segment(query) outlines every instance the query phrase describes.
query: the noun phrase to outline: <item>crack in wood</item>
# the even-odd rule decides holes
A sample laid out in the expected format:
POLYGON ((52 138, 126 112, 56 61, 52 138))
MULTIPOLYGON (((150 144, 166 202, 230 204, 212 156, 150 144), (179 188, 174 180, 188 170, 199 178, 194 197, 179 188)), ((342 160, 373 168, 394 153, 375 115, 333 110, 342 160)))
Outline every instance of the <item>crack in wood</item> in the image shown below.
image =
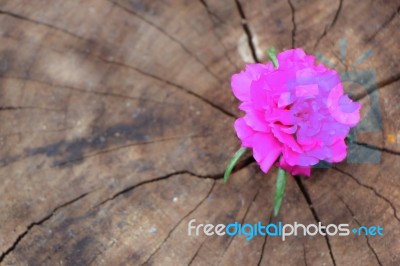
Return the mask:
MULTIPOLYGON (((38 83, 39 84, 49 86, 53 88, 56 88, 68 90, 79 93, 85 93, 103 97, 110 97, 119 98, 123 100, 129 100, 150 102, 159 104, 170 105, 181 107, 185 104, 171 103, 163 101, 159 101, 152 99, 132 96, 124 94, 115 93, 109 92, 104 92, 92 90, 88 90, 76 87, 58 84, 51 82, 30 78, 21 77, 13 76, 2 76, 0 79, 5 79, 16 80, 26 82, 38 83)), ((62 110, 64 109, 59 109, 62 110)))
POLYGON ((184 170, 182 171, 178 171, 161 176, 156 178, 143 181, 127 187, 116 193, 110 197, 102 201, 93 207, 93 209, 97 208, 103 205, 108 202, 113 200, 120 196, 133 190, 144 185, 167 179, 174 176, 183 174, 187 174, 191 175, 195 177, 202 178, 219 179, 220 177, 204 176, 195 175, 188 171, 184 170))
MULTIPOLYGON (((236 117, 234 114, 228 111, 209 100, 203 97, 198 94, 170 81, 157 76, 153 74, 148 73, 137 68, 117 61, 105 59, 105 58, 99 55, 92 54, 86 51, 81 51, 81 52, 99 59, 109 64, 113 64, 122 67, 134 70, 137 72, 149 77, 156 79, 181 90, 197 98, 211 106, 216 109, 231 117, 236 117)), ((27 21, 54 29, 65 33, 88 43, 93 43, 93 40, 90 40, 70 32, 64 29, 53 26, 53 25, 41 22, 12 13, 0 10, 0 14, 4 14, 27 21)), ((110 0, 106 0, 112 3, 121 8, 125 8, 127 12, 130 12, 126 8, 110 0)), ((146 22, 160 30, 163 31, 162 29, 145 19, 146 22)), ((181 44, 183 49, 188 52, 189 55, 194 56, 186 47, 181 44)), ((219 78, 214 75, 212 76, 217 79, 220 83, 224 83, 219 78)), ((167 35, 179 44, 180 42, 171 36, 167 35)), ((131 13, 135 15, 139 18, 144 19, 140 16, 134 13, 130 10, 131 13)), ((206 66, 202 63, 203 67, 208 71, 206 66)), ((166 34, 166 32, 162 32, 166 34)))
POLYGON ((179 220, 172 228, 164 239, 161 243, 155 250, 142 265, 147 265, 154 256, 161 248, 164 244, 169 238, 175 230, 183 221, 184 220, 197 210, 202 204, 211 194, 216 184, 216 180, 214 180, 212 185, 210 189, 204 198, 198 202, 195 207, 179 220))
POLYGON ((50 28, 54 30, 62 32, 68 35, 78 39, 88 42, 86 41, 90 41, 84 37, 81 36, 74 33, 63 28, 58 27, 48 23, 32 19, 33 18, 26 17, 9 11, 1 10, 0 11, 0 15, 5 15, 13 17, 17 19, 23 20, 31 23, 43 26, 50 28))
MULTIPOLYGON (((347 210, 348 210, 351 215, 353 219, 358 225, 359 226, 361 226, 360 222, 355 218, 355 214, 354 213, 345 201, 338 195, 336 195, 339 199, 345 206, 347 210)), ((379 265, 382 266, 382 264, 376 252, 371 245, 369 241, 369 239, 367 235, 365 235, 366 241, 369 248, 375 257, 379 265)))
MULTIPOLYGON (((120 67, 129 69, 148 77, 154 79, 163 83, 171 86, 181 91, 198 99, 206 104, 230 117, 237 118, 237 116, 229 111, 220 106, 219 106, 206 98, 180 85, 151 73, 146 72, 136 67, 120 62, 113 60, 109 60, 101 56, 93 54, 88 54, 108 64, 115 65, 120 67)), ((91 93, 105 96, 126 97, 124 95, 119 95, 111 93, 100 92, 90 91, 73 87, 63 85, 59 87, 66 88, 72 90, 81 91, 87 93, 91 93)), ((44 81, 36 80, 30 78, 26 80, 30 80, 36 82, 47 84, 53 86, 58 86, 52 83, 48 83, 44 81)), ((144 100, 146 99, 141 99, 130 96, 126 96, 127 98, 131 99, 140 100, 144 100)), ((7 77, 10 78, 25 80, 24 78, 15 77, 7 77)), ((147 101, 153 101, 152 99, 147 101)), ((158 102, 157 100, 153 102, 158 102)))
POLYGON ((117 7, 123 10, 129 14, 130 14, 156 29, 171 40, 179 45, 189 56, 193 57, 196 62, 203 66, 203 67, 206 71, 208 73, 221 84, 225 82, 226 81, 221 80, 216 74, 212 72, 208 66, 202 61, 201 61, 199 57, 194 54, 179 40, 170 34, 165 30, 159 26, 137 13, 131 9, 115 1, 111 0, 106 0, 112 3, 117 7))
MULTIPOLYGON (((127 187, 116 193, 112 196, 111 197, 104 200, 92 208, 97 208, 102 205, 103 205, 109 201, 113 200, 118 197, 133 190, 134 189, 143 185, 167 179, 173 176, 183 174, 187 174, 197 178, 204 179, 212 179, 214 180, 223 179, 224 173, 217 174, 213 175, 199 175, 187 170, 180 170, 182 171, 177 171, 169 174, 152 179, 143 181, 133 185, 127 187)), ((254 160, 249 160, 247 159, 237 165, 233 170, 231 174, 233 174, 245 168, 254 162, 254 160)))
POLYGON ((294 49, 296 45, 296 36, 297 26, 295 20, 295 9, 293 4, 291 0, 288 0, 288 3, 290 7, 291 11, 291 13, 292 28, 291 37, 292 43, 291 45, 292 49, 294 49))
POLYGON ((302 247, 303 245, 303 258, 305 266, 308 266, 306 254, 306 249, 304 243, 303 243, 302 247))
POLYGON ((4 135, 0 135, 0 138, 6 138, 16 136, 21 136, 27 134, 31 135, 37 133, 53 133, 62 132, 75 129, 77 127, 71 127, 69 128, 52 129, 48 130, 36 130, 26 131, 12 132, 4 135))
POLYGON ((213 32, 213 34, 220 44, 224 51, 224 55, 228 62, 234 67, 237 72, 241 70, 240 69, 238 65, 234 62, 231 59, 228 54, 228 50, 224 43, 222 41, 219 35, 217 34, 215 21, 212 19, 214 18, 216 19, 218 23, 225 24, 214 12, 212 12, 206 1, 207 0, 200 0, 201 5, 202 4, 206 11, 207 15, 213 26, 212 28, 213 32))
POLYGON ((207 239, 205 239, 201 244, 192 257, 188 263, 187 266, 190 266, 194 261, 202 247, 205 243, 207 239))
MULTIPOLYGON (((260 266, 265 253, 265 248, 267 243, 268 235, 269 234, 265 234, 264 240, 262 245, 261 248, 261 252, 260 257, 258 261, 257 266, 260 266)), ((268 224, 270 224, 272 220, 273 214, 273 212, 271 212, 270 215, 270 217, 268 221, 268 224)))
MULTIPOLYGON (((308 205, 309 209, 310 209, 314 219, 317 223, 321 222, 321 221, 314 207, 310 196, 306 188, 302 182, 299 176, 295 176, 294 178, 300 190, 308 205)), ((336 266, 336 262, 333 253, 329 238, 327 234, 325 234, 324 237, 326 241, 326 243, 328 247, 330 256, 334 266, 336 266)))
POLYGON ((381 89, 392 84, 393 83, 398 82, 400 79, 400 73, 398 73, 394 75, 377 83, 376 86, 373 84, 367 87, 366 88, 365 92, 361 94, 356 97, 354 97, 354 100, 358 101, 364 98, 368 95, 371 95, 372 93, 381 89))
MULTIPOLYGON (((182 170, 184 171, 179 171, 175 172, 159 177, 149 180, 144 181, 128 187, 116 193, 111 197, 104 200, 95 206, 94 205, 93 209, 97 208, 114 199, 139 187, 147 184, 156 182, 161 180, 165 180, 171 177, 182 174, 187 174, 197 178, 204 179, 213 179, 213 184, 206 197, 196 205, 197 206, 193 209, 178 222, 172 229, 159 247, 149 257, 144 264, 146 264, 156 252, 160 249, 162 245, 169 237, 175 229, 181 222, 198 208, 204 201, 204 200, 208 198, 212 191, 215 185, 217 180, 223 178, 224 173, 219 174, 215 175, 198 175, 186 170, 182 170)), ((245 168, 255 161, 247 159, 235 168, 232 172, 232 174, 241 170, 245 168)))
POLYGON ((363 183, 357 178, 351 174, 335 166, 334 166, 331 168, 349 177, 354 180, 357 184, 371 191, 379 198, 385 201, 389 205, 393 212, 395 220, 396 219, 400 224, 400 218, 397 213, 397 211, 393 203, 387 198, 381 194, 373 187, 369 185, 363 183))
POLYGON ((165 79, 162 78, 154 74, 146 72, 136 67, 120 62, 112 60, 109 60, 103 57, 99 56, 96 55, 96 58, 100 59, 106 63, 116 65, 125 68, 133 70, 141 74, 159 81, 174 87, 202 101, 215 109, 216 109, 228 116, 235 118, 238 118, 234 114, 223 108, 223 107, 219 106, 206 98, 186 88, 169 80, 165 79))
POLYGON ((380 147, 370 144, 361 142, 353 141, 350 143, 356 144, 360 146, 362 146, 370 149, 379 151, 387 153, 398 156, 400 155, 400 152, 395 151, 388 149, 384 147, 380 147))
POLYGON ((97 258, 103 254, 109 251, 118 240, 119 239, 125 234, 123 233, 121 233, 116 236, 116 237, 112 239, 110 243, 106 245, 103 245, 102 249, 97 249, 98 252, 94 255, 92 259, 85 264, 85 266, 89 266, 96 262, 97 258))
MULTIPOLYGON (((215 18, 219 23, 224 24, 226 23, 217 15, 212 11, 206 1, 207 0, 199 0, 200 2, 205 8, 210 17, 215 18)), ((211 20, 213 21, 212 18, 211 20)))
MULTIPOLYGON (((130 69, 143 75, 156 80, 160 81, 196 98, 210 106, 215 109, 221 112, 230 117, 237 118, 237 116, 207 99, 198 94, 191 91, 181 86, 170 81, 149 73, 143 71, 135 67, 131 66, 115 61, 111 61, 95 55, 92 55, 97 58, 105 62, 105 63, 118 65, 118 66, 130 69)), ((89 91, 87 90, 69 86, 55 84, 50 82, 32 79, 32 78, 27 79, 19 77, 0 77, 3 78, 14 79, 24 81, 30 81, 35 82, 54 87, 57 87, 79 92, 84 93, 92 94, 106 97, 108 96, 134 100, 141 101, 146 101, 150 102, 166 104, 170 105, 183 106, 179 104, 167 103, 154 100, 120 94, 111 93, 107 92, 89 91)))
POLYGON ((344 0, 339 0, 339 4, 337 9, 335 13, 335 15, 331 23, 325 27, 324 31, 323 32, 317 40, 315 44, 313 49, 315 50, 319 44, 320 42, 328 33, 335 25, 338 19, 340 13, 342 9, 343 1, 344 0))
POLYGON ((186 139, 205 138, 211 136, 209 135, 187 135, 185 136, 179 136, 167 138, 159 139, 154 139, 149 141, 137 142, 119 146, 108 149, 102 150, 101 151, 90 154, 85 155, 80 157, 71 159, 63 160, 55 162, 52 168, 59 167, 64 167, 75 163, 80 162, 88 158, 91 158, 99 155, 117 151, 119 150, 128 148, 141 145, 146 145, 164 142, 186 139))
POLYGON ((252 33, 248 24, 245 14, 244 10, 240 2, 240 0, 235 0, 236 6, 241 18, 241 21, 243 29, 247 37, 248 43, 253 59, 256 63, 260 63, 259 59, 258 59, 255 45, 253 42, 253 38, 252 33))
POLYGON ((31 106, 0 106, 0 111, 10 111, 27 110, 37 110, 48 111, 52 111, 57 112, 64 111, 64 109, 57 109, 41 107, 31 106))
MULTIPOLYGON (((68 150, 68 147, 73 147, 81 143, 79 150, 76 154, 72 153, 65 159, 58 160, 54 162, 51 168, 59 168, 68 166, 99 155, 108 153, 123 149, 141 145, 147 145, 155 143, 166 142, 176 140, 185 139, 206 138, 212 135, 187 135, 185 136, 177 136, 166 138, 158 139, 154 139, 146 141, 141 141, 118 146, 111 148, 107 149, 103 149, 98 152, 93 153, 85 155, 83 154, 83 150, 90 146, 85 146, 86 142, 82 142, 82 138, 69 143, 63 142, 59 142, 45 147, 41 147, 26 151, 25 154, 6 157, 0 159, 0 168, 1 168, 26 158, 32 156, 39 154, 44 154, 49 157, 60 154, 63 149, 68 150)), ((64 131, 62 130, 56 130, 53 132, 64 131)), ((93 138, 97 139, 98 137, 93 138)))
POLYGON ((400 5, 385 22, 367 39, 366 38, 366 42, 369 42, 375 38, 377 34, 388 26, 395 18, 400 12, 400 5))
MULTIPOLYGON (((221 83, 225 82, 219 79, 220 78, 212 72, 210 70, 197 56, 190 52, 190 50, 178 40, 169 34, 164 30, 158 26, 136 13, 122 5, 114 1, 106 0, 119 8, 131 14, 145 22, 155 28, 166 36, 170 39, 175 42, 186 52, 205 68, 205 70, 217 80, 221 83)), ((57 27, 51 24, 39 21, 14 13, 7 11, 0 10, 0 14, 11 16, 18 19, 24 20, 29 22, 47 27, 52 29, 57 30, 86 42, 93 42, 93 41, 82 36, 76 34, 63 28, 57 27)))
POLYGON ((87 196, 93 192, 94 191, 90 191, 82 194, 79 196, 69 201, 58 206, 51 211, 51 213, 46 216, 38 221, 34 222, 33 222, 27 226, 27 229, 20 234, 18 236, 12 245, 1 254, 0 259, 0 263, 12 252, 30 231, 33 227, 42 225, 45 222, 52 218, 56 212, 63 208, 76 202, 87 196))
MULTIPOLYGON (((249 203, 247 208, 246 209, 245 213, 240 223, 240 224, 244 224, 245 221, 247 217, 249 211, 252 205, 255 201, 259 194, 261 188, 259 187, 252 199, 249 203)), ((229 248, 233 241, 237 235, 236 233, 233 237, 231 237, 228 243, 228 244, 224 250, 223 254, 225 254, 229 248)), ((220 259, 221 261, 222 257, 222 255, 220 259)), ((221 262, 217 263, 220 264, 220 263, 221 262)))

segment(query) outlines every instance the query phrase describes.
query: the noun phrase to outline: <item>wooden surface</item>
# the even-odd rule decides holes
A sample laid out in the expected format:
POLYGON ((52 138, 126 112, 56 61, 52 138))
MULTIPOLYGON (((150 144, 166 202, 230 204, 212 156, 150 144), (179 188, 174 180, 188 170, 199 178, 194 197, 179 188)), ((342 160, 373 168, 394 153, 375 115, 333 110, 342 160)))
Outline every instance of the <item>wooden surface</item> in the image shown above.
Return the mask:
MULTIPOLYGON (((345 265, 400 265, 400 94, 399 1, 240 1, 215 1, 57 0, 48 1, 0 0, 0 252, 1 265, 345 265), (302 47, 309 53, 321 53, 338 66, 339 71, 375 70, 383 129, 376 132, 359 134, 358 141, 366 153, 381 151, 381 162, 358 164, 342 163, 331 169, 317 169, 310 180, 289 178, 281 212, 272 222, 341 223, 384 226, 384 237, 289 237, 284 243, 278 238, 257 237, 250 241, 240 237, 188 237, 186 224, 192 219, 202 222, 216 223, 269 221, 276 170, 264 175, 252 161, 246 160, 225 186, 220 179, 231 154, 240 146, 232 127, 239 106, 230 93, 230 76, 244 67, 246 62, 267 61, 261 51, 273 46, 279 51, 293 47, 302 47), (347 58, 343 67, 340 63, 339 41, 342 37, 347 40, 347 58), (369 48, 374 55, 355 68, 350 65, 369 48)), ((370 96, 360 93, 365 112, 370 107, 370 96)))

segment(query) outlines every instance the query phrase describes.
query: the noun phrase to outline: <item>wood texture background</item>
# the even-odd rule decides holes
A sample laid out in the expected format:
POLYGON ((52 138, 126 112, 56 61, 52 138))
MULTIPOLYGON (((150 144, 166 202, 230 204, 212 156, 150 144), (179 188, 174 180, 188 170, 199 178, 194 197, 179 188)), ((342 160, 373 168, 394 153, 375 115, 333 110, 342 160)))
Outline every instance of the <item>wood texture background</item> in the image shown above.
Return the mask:
MULTIPOLYGON (((318 265, 400 265, 400 94, 399 1, 358 1, 354 0, 328 1, 291 0, 287 1, 222 1, 51 0, 1 0, 0 6, 0 260, 2 265, 318 265), (372 69, 376 74, 382 123, 382 131, 360 134, 357 140, 366 152, 381 151, 381 164, 338 164, 335 168, 315 170, 311 180, 289 178, 280 217, 271 221, 311 223, 342 223, 384 226, 385 235, 381 237, 290 237, 284 242, 277 238, 256 237, 250 242, 241 237, 187 237, 187 222, 193 218, 200 222, 219 223, 269 221, 276 170, 265 175, 247 158, 225 186, 220 179, 230 156, 240 146, 232 127, 235 117, 241 116, 230 90, 230 76, 244 67, 246 62, 267 60, 261 51, 273 45, 278 51, 301 46, 310 54, 320 52, 337 66, 339 72, 372 69), (344 65, 340 64, 338 40, 347 39, 347 58, 344 65), (351 64, 369 48, 374 55, 355 68, 351 64)), ((360 93, 365 112, 370 106, 370 95, 360 93)))

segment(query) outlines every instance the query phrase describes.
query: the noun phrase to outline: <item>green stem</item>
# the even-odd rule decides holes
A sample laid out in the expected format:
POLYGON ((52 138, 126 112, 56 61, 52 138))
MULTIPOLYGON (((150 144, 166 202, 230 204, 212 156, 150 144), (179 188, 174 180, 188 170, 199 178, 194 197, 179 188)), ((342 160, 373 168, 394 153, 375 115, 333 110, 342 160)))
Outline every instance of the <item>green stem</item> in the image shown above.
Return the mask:
POLYGON ((225 184, 227 182, 230 175, 233 169, 237 163, 238 161, 244 154, 247 150, 247 148, 241 147, 233 156, 228 164, 228 165, 225 171, 224 176, 224 180, 225 184))
POLYGON ((286 172, 282 168, 278 168, 277 180, 276 183, 275 189, 274 208, 274 216, 276 217, 279 213, 279 212, 282 202, 285 190, 286 182, 286 172))
POLYGON ((276 56, 276 52, 275 48, 271 48, 267 50, 266 49, 266 54, 267 54, 269 58, 272 62, 275 68, 278 68, 279 67, 279 63, 276 56))

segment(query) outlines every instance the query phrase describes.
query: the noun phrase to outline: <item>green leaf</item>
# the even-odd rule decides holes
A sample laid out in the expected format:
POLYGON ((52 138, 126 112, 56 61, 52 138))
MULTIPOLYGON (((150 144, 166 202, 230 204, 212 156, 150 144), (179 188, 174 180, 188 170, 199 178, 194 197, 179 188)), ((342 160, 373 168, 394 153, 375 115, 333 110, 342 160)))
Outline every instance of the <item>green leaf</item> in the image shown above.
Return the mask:
POLYGON ((275 189, 274 208, 274 216, 276 217, 279 213, 280 208, 282 203, 283 198, 286 184, 286 172, 282 168, 278 168, 277 180, 276 183, 275 189))
POLYGON ((275 48, 271 48, 267 50, 266 49, 266 53, 272 62, 275 68, 278 68, 279 67, 279 63, 276 56, 276 52, 275 48))
POLYGON ((225 184, 227 182, 230 175, 233 169, 237 163, 238 161, 244 154, 247 150, 247 148, 245 148, 241 147, 233 156, 230 161, 225 171, 224 176, 224 180, 225 184))

